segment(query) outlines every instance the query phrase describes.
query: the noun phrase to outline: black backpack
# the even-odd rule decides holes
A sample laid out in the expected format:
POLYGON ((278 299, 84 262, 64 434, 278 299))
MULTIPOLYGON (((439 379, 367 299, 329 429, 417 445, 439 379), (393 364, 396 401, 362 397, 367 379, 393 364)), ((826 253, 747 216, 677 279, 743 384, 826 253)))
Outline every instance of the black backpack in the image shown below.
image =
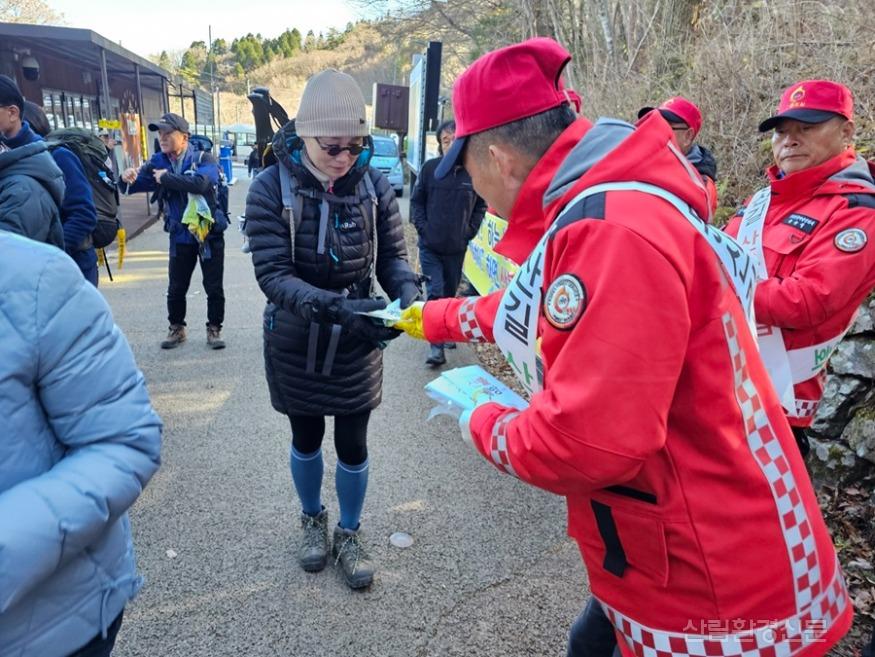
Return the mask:
POLYGON ((93 247, 100 249, 104 248, 113 242, 121 225, 118 219, 119 193, 112 169, 107 166, 108 151, 102 141, 87 129, 73 127, 55 130, 48 134, 46 139, 49 150, 54 150, 59 147, 67 148, 77 156, 82 165, 92 189, 92 194, 97 216, 97 225, 92 234, 93 247))

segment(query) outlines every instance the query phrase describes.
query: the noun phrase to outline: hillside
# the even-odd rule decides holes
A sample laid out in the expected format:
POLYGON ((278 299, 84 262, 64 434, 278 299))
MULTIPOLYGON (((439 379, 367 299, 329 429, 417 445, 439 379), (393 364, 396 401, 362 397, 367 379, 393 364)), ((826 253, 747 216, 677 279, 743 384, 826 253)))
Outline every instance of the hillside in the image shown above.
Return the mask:
MULTIPOLYGON (((400 61, 397 49, 384 46, 379 28, 369 23, 361 22, 345 35, 342 45, 333 49, 317 49, 299 52, 294 57, 278 59, 252 70, 246 76, 251 87, 266 86, 277 101, 292 115, 297 107, 307 79, 316 72, 330 67, 342 70, 352 75, 360 86, 370 104, 373 84, 377 82, 394 82, 404 85, 410 66, 410 56, 400 61)), ((251 123, 250 105, 244 93, 223 92, 221 96, 222 123, 226 124, 239 122, 251 123)))
MULTIPOLYGON (((804 0, 776 0, 767 4, 742 0, 641 0, 633 5, 617 0, 588 3, 530 0, 450 0, 446 2, 406 0, 403 11, 372 21, 362 21, 325 37, 287 31, 286 43, 250 35, 216 49, 217 70, 222 74, 222 123, 250 122, 250 107, 245 98, 246 83, 267 86, 292 116, 308 76, 330 65, 347 71, 357 79, 369 101, 374 81, 405 84, 413 53, 422 51, 429 39, 443 41, 442 95, 449 96, 453 80, 469 61, 487 50, 536 35, 554 36, 574 55, 565 77, 583 98, 583 113, 589 117, 614 116, 634 120, 638 108, 680 93, 701 106, 705 121, 699 141, 717 155, 720 207, 717 219, 719 224, 762 180, 762 169, 770 157, 768 140, 756 132, 757 123, 773 111, 780 90, 795 80, 828 77, 845 83, 857 91, 857 146, 866 155, 875 153, 875 103, 867 92, 875 75, 875 16, 869 0, 847 0, 834 4, 811 3, 804 0)), ((195 75, 208 56, 202 43, 196 43, 184 56, 195 75)))

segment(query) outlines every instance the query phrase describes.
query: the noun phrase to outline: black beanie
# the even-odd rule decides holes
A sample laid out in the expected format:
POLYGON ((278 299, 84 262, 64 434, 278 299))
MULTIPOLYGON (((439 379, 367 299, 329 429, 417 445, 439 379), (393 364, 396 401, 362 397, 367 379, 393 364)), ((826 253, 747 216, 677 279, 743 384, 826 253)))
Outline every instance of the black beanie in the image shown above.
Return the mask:
POLYGON ((23 114, 24 104, 24 99, 15 81, 9 77, 4 75, 0 75, 0 106, 9 106, 14 105, 18 107, 20 114, 23 114))

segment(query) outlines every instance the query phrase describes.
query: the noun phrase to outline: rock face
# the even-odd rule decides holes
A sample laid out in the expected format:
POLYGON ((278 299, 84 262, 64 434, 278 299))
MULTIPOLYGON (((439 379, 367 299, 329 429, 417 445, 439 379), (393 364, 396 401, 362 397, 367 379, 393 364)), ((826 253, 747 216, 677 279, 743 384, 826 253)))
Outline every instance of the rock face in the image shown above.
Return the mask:
POLYGON ((875 297, 864 303, 852 328, 831 359, 823 398, 811 429, 812 449, 808 461, 814 480, 836 485, 856 479, 875 467, 875 297))

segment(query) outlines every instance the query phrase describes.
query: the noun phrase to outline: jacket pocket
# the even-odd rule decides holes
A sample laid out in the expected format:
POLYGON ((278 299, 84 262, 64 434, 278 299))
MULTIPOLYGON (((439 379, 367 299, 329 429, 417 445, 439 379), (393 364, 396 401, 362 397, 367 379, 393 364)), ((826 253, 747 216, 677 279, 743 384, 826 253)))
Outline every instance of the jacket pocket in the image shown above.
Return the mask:
POLYGON ((773 265, 770 269, 770 275, 775 276, 785 277, 791 274, 801 251, 811 240, 812 234, 803 232, 785 224, 779 224, 768 227, 763 236, 763 248, 765 253, 772 252, 773 265))
MULTIPOLYGON (((647 508, 654 505, 656 501, 642 500, 628 504, 614 504, 609 495, 598 495, 599 499, 590 499, 588 507, 580 501, 569 505, 569 533, 577 539, 586 555, 591 567, 597 567, 619 578, 628 577, 631 571, 637 571, 659 587, 667 587, 669 577, 668 553, 664 522, 647 508), (638 511, 638 506, 645 507, 638 511)), ((632 497, 628 492, 632 490, 619 487, 622 491, 608 489, 611 494, 632 497)), ((649 495, 634 490, 635 495, 649 495)))

